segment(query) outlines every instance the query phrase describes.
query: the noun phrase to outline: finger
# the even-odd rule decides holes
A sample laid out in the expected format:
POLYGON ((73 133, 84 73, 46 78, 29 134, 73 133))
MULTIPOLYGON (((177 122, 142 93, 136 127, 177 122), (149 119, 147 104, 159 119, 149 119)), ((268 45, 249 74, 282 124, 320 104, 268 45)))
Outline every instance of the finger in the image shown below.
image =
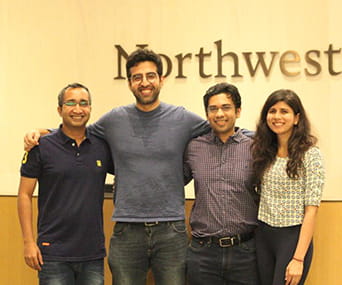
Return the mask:
POLYGON ((40 264, 37 264, 36 266, 36 270, 41 271, 41 269, 42 269, 40 264))
POLYGON ((30 257, 26 257, 25 260, 26 264, 33 269, 37 270, 37 264, 36 266, 37 262, 36 263, 35 258, 30 257))
POLYGON ((38 143, 40 136, 40 134, 38 133, 34 133, 33 138, 33 140, 36 142, 34 143, 38 143))
POLYGON ((285 285, 291 285, 292 279, 293 279, 292 276, 291 276, 288 274, 287 273, 285 285))
POLYGON ((38 270, 41 271, 41 265, 43 265, 43 259, 41 254, 39 250, 38 256, 38 260, 39 262, 38 266, 38 270))
POLYGON ((298 278, 297 278, 294 276, 291 280, 291 281, 290 285, 297 285, 299 282, 298 278))
POLYGON ((39 264, 37 259, 36 261, 35 259, 34 266, 35 271, 36 270, 40 270, 41 269, 39 264))
POLYGON ((24 150, 28 152, 35 146, 40 144, 39 143, 38 141, 36 142, 24 142, 24 150))
POLYGON ((289 271, 290 270, 286 269, 285 278, 285 282, 286 280, 285 285, 288 285, 290 281, 289 271))
POLYGON ((32 149, 34 145, 28 144, 25 143, 24 146, 24 151, 28 152, 32 149))
POLYGON ((34 259, 34 267, 35 269, 40 271, 41 269, 41 264, 39 258, 39 253, 37 253, 37 257, 35 258, 34 259))
POLYGON ((28 145, 33 144, 36 142, 35 136, 33 133, 32 136, 28 135, 25 135, 24 139, 24 143, 28 145))
POLYGON ((297 276, 293 278, 293 285, 298 285, 300 281, 301 277, 299 276, 297 276))
POLYGON ((27 133, 24 137, 24 143, 28 145, 37 145, 40 137, 40 133, 38 132, 29 132, 31 133, 27 133))
POLYGON ((39 144, 39 138, 33 137, 35 138, 33 138, 29 140, 28 141, 28 145, 32 147, 39 144))

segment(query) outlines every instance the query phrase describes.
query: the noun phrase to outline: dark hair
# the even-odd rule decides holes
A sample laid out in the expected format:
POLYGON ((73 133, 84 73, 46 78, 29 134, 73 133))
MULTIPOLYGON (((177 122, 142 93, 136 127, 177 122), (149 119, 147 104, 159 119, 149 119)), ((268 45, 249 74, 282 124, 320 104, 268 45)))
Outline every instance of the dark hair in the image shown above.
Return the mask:
POLYGON ((80 88, 85 89, 87 92, 89 96, 89 103, 91 106, 91 95, 89 89, 85 86, 79 83, 71 83, 66 86, 59 92, 58 97, 58 106, 61 107, 62 107, 64 100, 64 95, 67 89, 72 88, 70 89, 80 88))
POLYGON ((288 177, 293 178, 297 178, 301 175, 301 171, 303 166, 303 160, 305 152, 312 146, 316 145, 317 138, 311 135, 311 127, 305 111, 300 99, 296 93, 291 90, 283 89, 274 92, 268 97, 262 109, 259 121, 258 121, 253 143, 252 145, 253 165, 259 184, 266 169, 270 167, 275 160, 278 149, 278 143, 276 134, 267 126, 267 115, 270 108, 277 103, 282 101, 289 105, 293 111, 295 115, 299 114, 299 119, 298 124, 294 126, 293 130, 288 142, 288 160, 286 170, 288 177))
POLYGON ((129 80, 131 76, 130 69, 132 67, 137 65, 138 63, 148 61, 152 62, 156 65, 158 74, 161 78, 163 71, 162 62, 160 56, 152 51, 153 50, 146 49, 142 49, 140 48, 135 51, 128 56, 126 63, 126 69, 127 79, 129 80))
POLYGON ((226 83, 218 83, 208 89, 203 97, 204 105, 206 114, 208 113, 208 109, 209 99, 213 96, 222 93, 226 93, 232 100, 234 104, 236 109, 241 107, 241 97, 239 93, 238 88, 233 85, 226 83))

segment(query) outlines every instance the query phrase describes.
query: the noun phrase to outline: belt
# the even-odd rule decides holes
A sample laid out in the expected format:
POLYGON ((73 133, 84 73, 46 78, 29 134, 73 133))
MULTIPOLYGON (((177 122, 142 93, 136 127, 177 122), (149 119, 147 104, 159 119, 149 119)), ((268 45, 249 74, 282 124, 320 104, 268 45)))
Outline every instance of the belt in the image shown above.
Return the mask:
POLYGON ((143 223, 145 227, 152 227, 157 225, 160 223, 157 221, 155 222, 145 222, 143 223))
POLYGON ((134 226, 138 226, 151 227, 163 224, 168 223, 168 221, 162 222, 157 221, 153 221, 151 222, 116 222, 119 223, 123 223, 128 224, 134 226))
MULTIPOLYGON (((124 224, 128 224, 132 226, 138 226, 151 227, 159 225, 167 225, 171 224, 175 222, 179 222, 178 221, 177 219, 176 221, 158 221, 140 222, 116 222, 117 224, 121 223, 124 224)), ((179 221, 183 221, 181 220, 179 220, 179 221)))
POLYGON ((221 247, 229 247, 233 246, 238 245, 243 242, 245 242, 249 240, 254 236, 254 231, 249 233, 240 234, 226 237, 217 237, 213 236, 203 237, 193 237, 194 240, 201 244, 206 243, 219 245, 221 247))

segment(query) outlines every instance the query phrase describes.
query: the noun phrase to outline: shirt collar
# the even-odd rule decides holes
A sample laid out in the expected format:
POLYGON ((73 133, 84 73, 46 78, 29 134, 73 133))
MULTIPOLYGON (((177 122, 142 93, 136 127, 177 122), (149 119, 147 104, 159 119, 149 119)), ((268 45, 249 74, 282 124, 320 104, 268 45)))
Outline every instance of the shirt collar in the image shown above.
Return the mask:
POLYGON ((243 133, 242 133, 240 128, 239 127, 235 127, 235 133, 231 136, 229 138, 225 143, 222 142, 212 129, 211 130, 209 134, 209 137, 212 142, 216 144, 226 144, 231 142, 232 141, 237 142, 235 143, 240 143, 244 137, 243 133))
MULTIPOLYGON (((62 130, 62 124, 60 124, 59 128, 57 130, 57 135, 58 137, 61 141, 61 143, 66 144, 70 142, 74 142, 75 140, 67 136, 62 130)), ((86 135, 86 137, 84 141, 82 142, 88 141, 86 142, 91 143, 90 132, 89 134, 88 129, 86 129, 85 137, 86 135)))

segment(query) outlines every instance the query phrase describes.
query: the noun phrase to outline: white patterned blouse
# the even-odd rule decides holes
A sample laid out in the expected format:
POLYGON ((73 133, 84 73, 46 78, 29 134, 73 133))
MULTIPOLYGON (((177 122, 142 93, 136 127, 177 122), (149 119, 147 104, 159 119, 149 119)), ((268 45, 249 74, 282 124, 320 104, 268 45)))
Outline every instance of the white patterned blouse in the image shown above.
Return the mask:
POLYGON ((271 226, 278 227, 284 227, 298 225, 302 223, 304 215, 304 207, 310 205, 319 206, 321 199, 325 175, 321 152, 317 147, 312 147, 305 153, 304 160, 304 168, 303 175, 297 179, 290 179, 286 172, 286 165, 289 158, 283 158, 277 157, 274 163, 264 174, 261 189, 261 197, 258 216, 258 219, 271 226))

